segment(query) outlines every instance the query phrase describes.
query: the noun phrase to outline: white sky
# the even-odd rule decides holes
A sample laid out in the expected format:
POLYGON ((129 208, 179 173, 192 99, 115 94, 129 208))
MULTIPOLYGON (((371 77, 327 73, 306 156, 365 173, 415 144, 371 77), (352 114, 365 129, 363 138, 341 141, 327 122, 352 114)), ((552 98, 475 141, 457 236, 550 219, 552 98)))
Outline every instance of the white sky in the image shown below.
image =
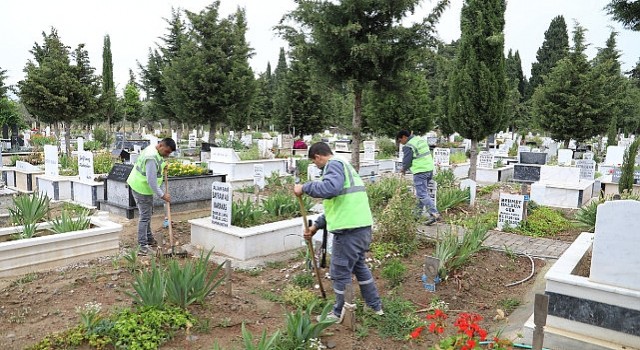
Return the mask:
MULTIPOLYGON (((198 12, 211 3, 211 0, 101 0, 0 0, 0 68, 7 71, 7 84, 12 85, 23 78, 23 69, 28 59, 34 58, 30 52, 35 42, 42 44, 42 31, 49 33, 52 26, 56 28, 64 44, 74 49, 79 43, 85 43, 93 67, 101 75, 103 40, 105 34, 110 34, 114 68, 114 78, 119 95, 128 79, 128 72, 130 68, 138 75, 137 60, 146 65, 148 49, 155 46, 158 37, 165 35, 167 26, 163 18, 170 18, 172 6, 198 12)), ((538 48, 542 45, 544 34, 554 16, 562 14, 567 22, 570 38, 575 19, 586 29, 586 42, 590 45, 587 52, 589 58, 593 58, 597 48, 604 46, 612 28, 620 33, 618 37, 618 48, 622 54, 621 60, 624 70, 629 70, 640 59, 640 32, 626 31, 601 10, 610 0, 508 0, 505 32, 506 38, 505 49, 519 50, 523 64, 523 71, 528 76, 538 48)), ((246 37, 255 53, 250 63, 255 73, 264 72, 268 61, 274 69, 278 58, 279 48, 286 45, 272 29, 284 14, 294 8, 294 0, 221 0, 221 15, 226 17, 238 7, 245 7, 249 29, 246 37)), ((452 0, 452 5, 445 13, 438 27, 439 36, 447 42, 459 38, 459 17, 463 0, 452 0)), ((428 14, 436 0, 424 0, 415 17, 419 18, 428 14)))

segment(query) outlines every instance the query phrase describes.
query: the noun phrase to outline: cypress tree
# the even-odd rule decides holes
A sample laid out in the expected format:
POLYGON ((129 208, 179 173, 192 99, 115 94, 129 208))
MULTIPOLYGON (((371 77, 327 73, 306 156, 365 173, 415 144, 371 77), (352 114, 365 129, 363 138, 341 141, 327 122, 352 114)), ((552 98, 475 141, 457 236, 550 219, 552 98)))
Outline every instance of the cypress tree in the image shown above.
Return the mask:
POLYGON ((456 131, 466 138, 471 139, 471 149, 469 178, 475 180, 477 159, 477 146, 479 141, 496 132, 505 126, 505 104, 508 89, 505 69, 504 46, 504 16, 506 5, 505 0, 467 0, 463 5, 461 17, 461 37, 456 60, 450 78, 449 103, 449 112, 450 120, 456 131))
MULTIPOLYGON (((113 76, 113 67, 110 37, 107 33, 104 38, 102 59, 103 57, 102 74, 102 91, 100 99, 100 104, 105 118, 107 122, 107 129, 110 130, 112 120, 111 120, 115 113, 117 101, 113 76)), ((106 147, 109 145, 103 145, 106 147)))
POLYGON ((640 139, 636 138, 625 152, 623 157, 622 172, 621 176, 619 180, 619 193, 622 194, 626 192, 631 192, 633 187, 634 182, 635 160, 638 152, 638 148, 640 144, 640 139))

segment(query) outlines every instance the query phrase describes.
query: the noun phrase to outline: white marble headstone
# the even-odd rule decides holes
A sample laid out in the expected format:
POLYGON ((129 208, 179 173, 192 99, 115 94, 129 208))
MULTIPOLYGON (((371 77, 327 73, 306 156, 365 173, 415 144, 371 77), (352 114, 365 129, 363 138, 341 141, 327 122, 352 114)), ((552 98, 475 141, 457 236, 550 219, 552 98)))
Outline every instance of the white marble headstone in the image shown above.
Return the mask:
POLYGON ((253 139, 252 134, 248 133, 246 134, 244 134, 241 138, 241 142, 242 142, 244 146, 249 147, 252 145, 253 141, 253 139))
POLYGON ((502 230, 506 226, 517 226, 521 222, 523 218, 524 202, 524 196, 522 195, 509 194, 505 193, 500 193, 499 208, 499 213, 497 225, 498 230, 502 230))
POLYGON ((79 180, 83 182, 93 182, 94 178, 93 157, 93 153, 89 151, 82 151, 78 153, 78 164, 79 180))
POLYGON ((550 166, 542 165, 540 171, 540 182, 545 183, 578 183, 580 179, 580 175, 581 169, 574 167, 568 167, 550 166))
POLYGON ((258 186, 261 190, 264 189, 265 185, 265 177, 264 164, 254 164, 254 173, 253 182, 254 186, 258 186))
POLYGON ((225 148, 213 147, 211 149, 210 160, 213 161, 228 162, 232 162, 241 161, 234 149, 230 148, 225 148))
POLYGON ((572 161, 573 155, 573 151, 569 149, 561 149, 559 150, 558 151, 558 163, 559 165, 570 166, 572 161))
POLYGON ((473 206, 475 202, 477 188, 477 184, 474 180, 470 179, 465 179, 460 182, 460 189, 463 190, 467 188, 469 188, 470 192, 470 206, 473 206))
POLYGON ((477 167, 479 168, 488 169, 493 169, 494 155, 489 152, 485 151, 481 151, 478 155, 477 167))
POLYGON ((615 201, 608 201, 598 206, 592 254, 591 266, 589 279, 594 282, 631 289, 640 292, 640 274, 637 269, 640 265, 640 254, 637 253, 640 246, 640 221, 636 218, 640 217, 640 201, 630 200, 619 200, 615 201))
POLYGON ((446 148, 438 148, 436 147, 433 151, 433 153, 434 163, 441 166, 446 166, 450 165, 450 149, 446 148))
POLYGON ((45 175, 53 177, 57 177, 59 175, 59 171, 58 164, 59 166, 58 155, 58 147, 54 145, 44 145, 45 172, 45 175))
POLYGON ((232 222, 232 198, 233 198, 231 185, 229 183, 217 182, 212 182, 211 216, 212 224, 226 227, 230 227, 232 222))
POLYGON ((594 180, 596 163, 594 160, 584 159, 580 160, 576 160, 576 167, 580 169, 580 179, 593 180, 594 180))
POLYGON ((608 146, 607 149, 606 156, 604 164, 609 165, 619 165, 623 163, 623 159, 625 151, 625 147, 619 146, 608 146))
POLYGON ((365 141, 363 142, 364 150, 364 160, 367 161, 371 161, 371 162, 375 161, 375 141, 365 141))

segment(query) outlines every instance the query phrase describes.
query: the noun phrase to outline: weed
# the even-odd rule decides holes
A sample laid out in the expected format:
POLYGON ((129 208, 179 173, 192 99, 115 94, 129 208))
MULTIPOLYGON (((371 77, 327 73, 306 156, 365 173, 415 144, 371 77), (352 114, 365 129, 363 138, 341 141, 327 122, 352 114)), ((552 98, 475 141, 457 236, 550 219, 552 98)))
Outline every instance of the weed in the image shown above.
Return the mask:
POLYGON ((123 256, 126 262, 126 267, 128 271, 133 273, 133 272, 137 270, 139 265, 138 253, 140 248, 136 244, 136 247, 128 250, 123 254, 123 256))
POLYGON ((526 220, 521 222, 519 225, 514 228, 508 228, 507 231, 512 231, 524 235, 538 237, 552 236, 559 232, 566 230, 572 226, 571 222, 562 216, 560 212, 552 208, 539 206, 531 211, 526 220))
POLYGON ((459 205, 464 203, 468 203, 470 196, 470 190, 468 189, 461 190, 457 188, 453 187, 438 188, 437 199, 437 208, 439 212, 444 212, 459 205))
POLYGON ((277 343, 280 336, 280 332, 278 331, 271 335, 271 337, 267 339, 266 329, 263 331, 259 340, 255 346, 253 343, 253 336, 246 328, 244 322, 242 324, 242 333, 244 348, 246 350, 268 350, 273 348, 277 343))
POLYGON ((231 323, 231 318, 229 317, 223 317, 218 324, 218 326, 222 328, 226 328, 230 327, 231 323))
POLYGON ((371 313, 363 313, 363 319, 362 326, 377 329, 378 333, 381 337, 389 337, 398 340, 402 340, 406 339, 407 329, 413 329, 421 324, 421 319, 415 313, 415 305, 410 301, 398 297, 394 298, 383 298, 383 302, 385 314, 383 318, 371 313))
POLYGON ((387 280, 391 288, 395 288, 401 284, 406 276, 407 268, 399 259, 393 259, 384 264, 381 272, 381 276, 387 280))
POLYGON ((503 299, 498 302, 498 305, 508 314, 509 314, 513 311, 520 305, 520 301, 518 299, 512 298, 506 298, 508 299, 503 299))
POLYGON ((317 295, 310 290, 302 288, 296 285, 287 285, 284 289, 282 294, 282 298, 286 304, 288 304, 298 308, 303 308, 317 300, 317 295))
POLYGON ((272 302, 279 303, 284 303, 284 301, 282 297, 272 291, 265 290, 261 290, 257 293, 264 299, 272 302))
POLYGON ((34 273, 28 273, 28 274, 20 278, 19 278, 12 282, 10 286, 13 287, 18 286, 22 286, 22 285, 33 281, 37 279, 38 278, 38 274, 34 273))
POLYGON ((240 268, 236 270, 236 271, 247 275, 253 277, 259 276, 263 271, 264 270, 260 267, 253 267, 249 268, 240 268))
MULTIPOLYGON (((454 188, 455 180, 455 176, 452 169, 439 169, 437 173, 433 176, 433 180, 438 184, 438 189, 450 188, 454 188)), ((440 198, 437 199, 440 201, 440 198)))
POLYGON ((517 259, 517 255, 510 247, 505 244, 503 245, 504 251, 507 256, 512 262, 516 260, 517 259))
POLYGON ((310 272, 303 272, 293 276, 292 281, 293 284, 299 287, 304 288, 308 288, 313 286, 315 281, 315 280, 313 276, 310 272))
POLYGON ((335 320, 327 320, 326 316, 332 308, 331 302, 324 305, 320 320, 316 322, 311 321, 311 314, 318 304, 315 301, 306 306, 306 308, 299 307, 296 312, 286 314, 286 330, 284 335, 281 340, 281 347, 287 349, 299 349, 304 348, 307 343, 313 339, 319 339, 324 330, 335 323, 335 320))
POLYGON ((89 210, 85 209, 78 213, 76 218, 72 218, 69 212, 65 210, 63 210, 60 216, 56 218, 51 222, 52 226, 51 230, 57 234, 68 232, 78 231, 87 229, 90 225, 89 210))
POLYGON ((282 261, 272 261, 270 262, 266 262, 265 265, 267 268, 274 269, 281 269, 287 266, 286 262, 282 261))

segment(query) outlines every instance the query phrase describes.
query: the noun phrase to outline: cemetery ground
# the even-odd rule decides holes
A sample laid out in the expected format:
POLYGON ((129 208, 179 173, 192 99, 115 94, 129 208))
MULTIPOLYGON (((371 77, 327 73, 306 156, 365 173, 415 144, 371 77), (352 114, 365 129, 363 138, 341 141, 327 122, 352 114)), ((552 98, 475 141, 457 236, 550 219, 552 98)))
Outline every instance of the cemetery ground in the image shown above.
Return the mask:
MULTIPOLYGON (((530 259, 510 250, 482 250, 474 255, 467 264, 451 273, 448 279, 438 284, 435 292, 426 291, 421 280, 425 255, 433 255, 436 243, 423 237, 417 251, 409 257, 399 258, 399 266, 406 267, 404 273, 387 272, 376 260, 370 262, 384 304, 385 314, 382 318, 363 308, 356 281, 354 285, 357 299, 356 329, 352 331, 341 325, 333 325, 326 329, 321 338, 324 344, 337 349, 424 349, 435 345, 439 337, 425 332, 418 340, 409 340, 408 336, 417 325, 427 324, 426 315, 438 301, 446 303, 449 311, 449 327, 444 334, 451 332, 456 315, 465 312, 479 313, 483 318, 480 324, 492 334, 521 325, 524 320, 510 320, 513 311, 532 308, 531 290, 545 269, 553 260, 535 259, 535 272, 531 278, 510 287, 505 286, 526 279, 532 272, 530 259)), ((101 303, 103 317, 119 308, 134 307, 133 299, 124 292, 132 292, 136 271, 149 269, 152 258, 132 255, 131 250, 136 244, 136 220, 117 219, 124 227, 121 238, 121 252, 119 256, 97 259, 42 273, 35 273, 0 281, 0 349, 23 349, 38 343, 46 335, 71 329, 80 323, 79 309, 91 302, 101 303)), ((231 279, 231 295, 227 295, 228 281, 222 284, 200 304, 193 304, 187 308, 196 320, 186 328, 174 332, 171 339, 161 345, 160 349, 213 349, 216 342, 223 349, 243 349, 242 324, 252 334, 256 342, 264 330, 269 336, 277 330, 286 331, 286 314, 296 312, 296 305, 307 305, 311 298, 321 302, 319 290, 313 287, 317 280, 310 274, 303 247, 297 256, 286 261, 268 263, 262 268, 234 270, 231 279)), ((458 208, 445 213, 448 222, 420 229, 443 232, 471 217, 482 217, 497 210, 497 194, 502 190, 496 186, 492 191, 479 194, 475 208, 458 208)), ((187 220, 208 215, 209 209, 172 214, 175 245, 180 246, 190 242, 190 227, 187 220)), ((161 227, 164 214, 156 212, 153 219, 153 231, 165 238, 165 251, 169 251, 168 230, 161 227)), ((554 234, 557 239, 571 241, 582 231, 574 226, 554 234)), ((324 278, 323 283, 330 303, 333 296, 330 279, 324 278)), ((183 263, 188 259, 176 257, 158 260, 161 265, 171 258, 183 263)), ((313 323, 319 311, 317 307, 312 314, 313 323)))

